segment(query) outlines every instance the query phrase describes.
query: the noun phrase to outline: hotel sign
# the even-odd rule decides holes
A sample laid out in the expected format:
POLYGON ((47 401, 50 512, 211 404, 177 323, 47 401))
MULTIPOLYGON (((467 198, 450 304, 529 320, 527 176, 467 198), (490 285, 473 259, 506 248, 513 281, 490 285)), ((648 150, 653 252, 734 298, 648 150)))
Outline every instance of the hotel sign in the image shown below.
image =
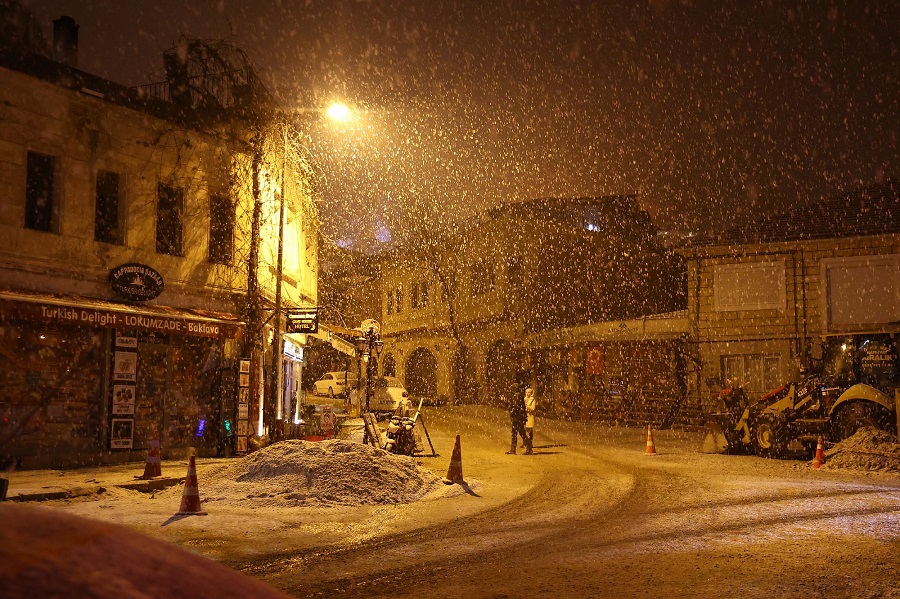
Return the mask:
POLYGON ((317 308, 310 308, 299 310, 294 309, 288 312, 287 322, 285 330, 286 333, 299 333, 314 334, 318 332, 318 313, 317 308))
POLYGON ((134 301, 146 301, 156 298, 162 293, 164 286, 163 278, 159 273, 149 266, 137 263, 129 263, 112 268, 109 273, 109 281, 113 290, 122 297, 134 301))

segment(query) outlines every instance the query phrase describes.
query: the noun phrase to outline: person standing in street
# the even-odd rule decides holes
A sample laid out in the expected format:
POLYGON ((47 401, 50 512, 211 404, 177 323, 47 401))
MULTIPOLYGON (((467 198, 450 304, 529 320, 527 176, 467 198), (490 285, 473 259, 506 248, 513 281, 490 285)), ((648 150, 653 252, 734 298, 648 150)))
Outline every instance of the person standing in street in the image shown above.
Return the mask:
POLYGON ((525 391, 524 397, 524 401, 526 413, 525 432, 526 434, 524 442, 525 448, 525 454, 533 454, 533 448, 534 429, 536 406, 536 397, 533 388, 529 386, 525 391))
POLYGON ((511 441, 510 450, 505 453, 510 454, 516 454, 517 436, 527 445, 527 435, 525 429, 525 424, 527 417, 525 406, 524 395, 514 392, 508 400, 512 427, 511 432, 511 441))
POLYGON ((513 388, 511 394, 508 398, 509 403, 508 407, 510 415, 512 428, 511 433, 511 441, 510 450, 506 453, 511 454, 516 454, 517 436, 521 438, 522 442, 526 444, 526 453, 531 453, 525 430, 525 425, 527 418, 525 402, 525 391, 528 387, 530 378, 528 371, 524 368, 520 366, 516 371, 513 388))

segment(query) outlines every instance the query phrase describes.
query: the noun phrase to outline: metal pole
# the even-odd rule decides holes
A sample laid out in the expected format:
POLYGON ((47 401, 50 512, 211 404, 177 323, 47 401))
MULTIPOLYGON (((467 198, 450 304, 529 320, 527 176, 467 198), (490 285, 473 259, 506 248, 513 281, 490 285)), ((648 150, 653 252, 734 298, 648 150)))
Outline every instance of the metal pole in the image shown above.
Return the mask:
MULTIPOLYGON (((280 174, 279 215, 278 245, 276 267, 276 281, 272 349, 271 379, 269 389, 269 401, 266 407, 266 425, 270 432, 270 439, 279 441, 282 431, 277 431, 277 423, 278 407, 283 407, 276 405, 280 402, 279 381, 281 376, 282 354, 281 311, 282 305, 283 259, 285 208, 285 174, 284 154, 282 157, 282 170, 280 174)), ((286 151, 286 142, 282 149, 286 151)))
POLYGON ((366 412, 370 412, 370 398, 373 394, 372 389, 372 372, 373 366, 372 357, 374 353, 374 335, 371 331, 367 331, 366 334, 368 358, 366 365, 367 365, 366 372, 366 412))
POLYGON ((260 306, 258 271, 260 235, 261 226, 262 202, 259 180, 262 157, 262 132, 257 129, 252 142, 251 176, 252 180, 253 209, 251 219, 250 244, 248 260, 247 283, 247 323, 241 356, 251 360, 250 387, 251 392, 250 405, 251 413, 258 413, 260 384, 259 377, 259 351, 261 347, 262 320, 260 306))

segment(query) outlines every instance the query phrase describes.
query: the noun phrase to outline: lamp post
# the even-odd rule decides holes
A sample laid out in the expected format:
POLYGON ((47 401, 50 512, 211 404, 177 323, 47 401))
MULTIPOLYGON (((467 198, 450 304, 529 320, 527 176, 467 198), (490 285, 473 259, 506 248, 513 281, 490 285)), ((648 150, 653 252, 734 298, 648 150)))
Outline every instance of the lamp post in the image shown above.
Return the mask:
POLYGON ((375 319, 368 319, 361 324, 361 335, 355 339, 355 344, 359 361, 359 370, 361 375, 362 364, 365 363, 366 369, 365 413, 370 412, 370 400, 373 394, 373 372, 377 367, 377 360, 380 356, 383 349, 384 343, 380 338, 380 325, 375 319), (376 360, 371 359, 374 354, 376 360))
MULTIPOLYGON (((286 211, 286 173, 290 170, 295 176, 297 171, 313 172, 299 168, 293 161, 300 160, 312 167, 311 156, 306 148, 300 153, 301 145, 297 143, 298 136, 306 136, 294 117, 305 112, 315 113, 337 123, 344 123, 353 120, 353 112, 343 104, 333 104, 326 109, 295 110, 294 114, 278 113, 275 125, 261 133, 259 143, 255 146, 253 178, 254 184, 253 194, 255 199, 253 221, 255 228, 251 237, 255 240, 250 255, 251 272, 248 294, 251 298, 251 319, 260 331, 266 324, 262 315, 258 277, 260 228, 262 201, 260 186, 260 170, 262 163, 262 135, 269 135, 281 162, 277 175, 279 179, 276 198, 278 212, 277 225, 277 246, 275 260, 275 282, 272 330, 270 376, 263 392, 264 407, 262 416, 263 428, 269 432, 270 438, 274 441, 280 440, 283 433, 282 424, 284 405, 282 378, 282 357, 284 341, 281 313, 283 309, 282 292, 284 276, 284 254, 286 211), (287 165, 289 152, 293 160, 287 165)), ((261 354, 262 348, 254 347, 261 354)))

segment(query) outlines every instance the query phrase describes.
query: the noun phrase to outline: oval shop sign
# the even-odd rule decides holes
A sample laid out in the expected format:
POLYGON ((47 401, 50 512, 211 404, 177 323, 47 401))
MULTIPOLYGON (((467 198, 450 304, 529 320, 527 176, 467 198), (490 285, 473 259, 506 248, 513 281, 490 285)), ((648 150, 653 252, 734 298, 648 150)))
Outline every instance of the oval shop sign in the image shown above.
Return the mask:
POLYGON ((130 263, 111 268, 109 276, 109 281, 112 288, 119 295, 127 299, 137 301, 144 301, 153 299, 159 296, 163 290, 164 286, 163 278, 159 273, 149 266, 137 263, 130 263))

